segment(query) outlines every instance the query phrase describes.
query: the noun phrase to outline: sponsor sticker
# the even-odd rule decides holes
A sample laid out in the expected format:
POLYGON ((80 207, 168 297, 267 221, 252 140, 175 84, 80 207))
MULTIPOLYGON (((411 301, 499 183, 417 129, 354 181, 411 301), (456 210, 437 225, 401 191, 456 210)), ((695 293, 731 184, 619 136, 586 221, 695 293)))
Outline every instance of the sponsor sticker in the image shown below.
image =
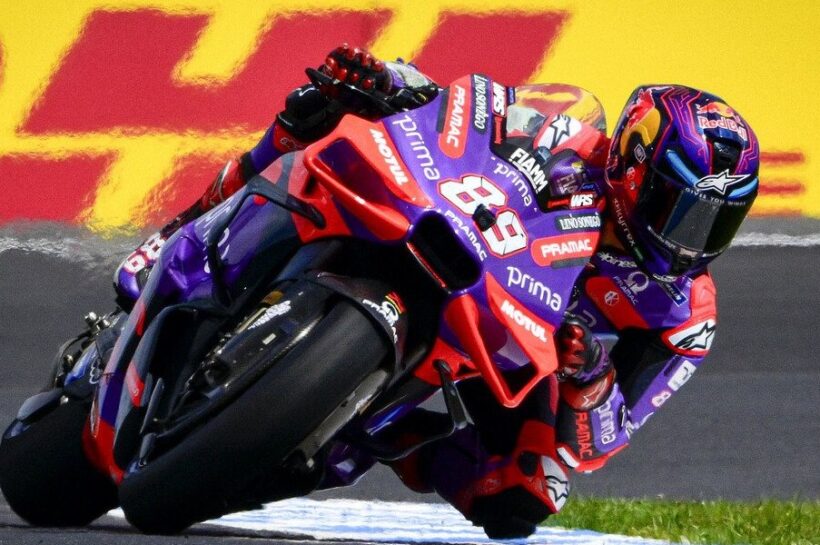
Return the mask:
POLYGON ((517 147, 508 155, 508 160, 526 177, 536 194, 540 194, 547 189, 548 179, 546 174, 536 158, 522 148, 517 147))
POLYGON ((386 163, 394 181, 400 186, 409 183, 409 177, 402 166, 398 162, 396 151, 383 132, 377 129, 371 128, 370 133, 377 148, 385 163, 386 163))
POLYGON ((659 282, 658 284, 663 290, 672 300, 676 306, 680 306, 687 302, 687 298, 685 294, 673 283, 669 282, 659 282))
POLYGON ((580 192, 572 195, 570 199, 570 208, 583 208, 590 207, 595 205, 596 194, 593 192, 580 192))
POLYGON ((623 258, 619 256, 616 256, 608 252, 602 251, 596 254, 599 259, 604 262, 621 268, 637 268, 637 264, 632 260, 623 258))
POLYGON ((286 300, 269 307, 265 311, 262 315, 247 328, 249 331, 265 324, 276 317, 284 315, 291 311, 291 300, 286 300))
POLYGON ((600 216, 595 212, 590 214, 585 214, 561 216, 555 218, 555 225, 561 232, 568 232, 600 229, 602 224, 600 216))
POLYGON ((633 305, 637 305, 637 298, 638 294, 646 290, 649 285, 649 279, 647 275, 641 271, 633 271, 625 279, 619 276, 613 276, 613 279, 618 286, 629 299, 633 305))
POLYGON ((571 266, 577 264, 583 264, 595 251, 599 237, 599 233, 582 233, 562 235, 537 239, 533 243, 531 247, 531 253, 534 260, 539 266, 571 266))
POLYGON ((676 391, 686 383, 692 377, 697 367, 688 360, 683 360, 668 382, 668 386, 674 391, 676 391))
POLYGON ((469 241, 480 260, 483 261, 487 259, 488 255, 479 240, 479 238, 472 229, 468 223, 465 223, 464 219, 454 214, 450 209, 445 212, 445 217, 449 219, 454 225, 457 231, 462 233, 469 241))
POLYGON ((715 129, 719 128, 728 130, 737 133, 744 140, 748 140, 748 132, 746 128, 739 120, 739 118, 732 108, 725 104, 720 102, 710 102, 704 105, 696 105, 696 112, 699 127, 703 129, 715 129))
POLYGON ((484 134, 487 130, 490 116, 488 106, 488 86, 489 80, 485 77, 477 74, 473 76, 474 107, 473 120, 473 126, 480 133, 484 134))
POLYGON ((418 124, 409 114, 405 114, 404 116, 391 121, 391 125, 400 129, 409 145, 413 156, 426 179, 432 181, 438 181, 441 177, 441 172, 437 167, 429 147, 425 141, 423 134, 419 131, 418 124))
POLYGON ((554 329, 550 324, 528 308, 506 291, 492 275, 486 274, 487 297, 491 311, 497 320, 505 325, 507 329, 526 355, 533 361, 554 361, 555 349, 552 336, 554 329))
POLYGON ((492 110, 495 115, 502 117, 506 117, 507 109, 507 105, 506 88, 499 83, 493 82, 492 87, 492 110))
POLYGON ((550 287, 514 266, 508 266, 507 286, 518 288, 523 290, 540 301, 546 306, 556 312, 560 311, 562 304, 562 299, 561 295, 553 291, 550 287))
POLYGON ((456 81, 449 88, 447 109, 441 134, 439 136, 439 145, 444 154, 453 159, 459 158, 465 153, 467 134, 467 125, 464 120, 471 110, 471 96, 466 88, 472 79, 468 77, 456 81))
POLYGON ((404 310, 404 308, 398 294, 392 292, 385 296, 384 300, 378 303, 368 299, 362 299, 362 304, 371 308, 384 319, 392 331, 394 344, 398 339, 396 326, 404 310))

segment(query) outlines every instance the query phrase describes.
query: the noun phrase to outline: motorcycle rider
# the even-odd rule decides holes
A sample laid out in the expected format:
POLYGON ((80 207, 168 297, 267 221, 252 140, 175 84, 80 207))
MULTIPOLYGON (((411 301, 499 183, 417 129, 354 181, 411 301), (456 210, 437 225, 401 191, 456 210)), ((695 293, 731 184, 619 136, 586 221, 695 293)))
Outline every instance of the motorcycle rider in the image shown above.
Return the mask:
MULTIPOLYGON (((539 108, 538 100, 525 99, 539 88, 517 88, 517 102, 509 106, 503 141, 496 152, 515 166, 510 153, 533 158, 550 179, 545 206, 577 191, 604 194, 606 202, 598 247, 575 287, 565 323, 556 334, 560 370, 540 383, 517 409, 501 408, 481 381, 465 381, 458 386, 474 423, 445 439, 430 443, 391 465, 410 489, 437 492, 494 538, 527 536, 549 515, 558 512, 569 496, 568 468, 582 473, 597 470, 627 445, 630 436, 692 376, 710 350, 716 327, 715 288, 706 266, 728 247, 757 194, 758 142, 750 127, 735 111, 714 95, 678 85, 639 86, 629 99, 608 142, 597 100, 586 122, 539 108)), ((329 133, 344 113, 333 105, 334 88, 308 85, 289 94, 284 109, 253 150, 228 163, 201 199, 136 250, 117 271, 116 284, 123 305, 135 299, 162 242, 179 227, 222 201, 282 154, 302 147, 329 133)), ((380 62, 360 49, 343 46, 330 53, 320 71, 333 78, 396 98, 409 108, 429 102, 439 93, 437 85, 410 65, 380 62)), ((396 431, 398 442, 423 436, 440 415, 416 408, 396 431)), ((363 108, 359 113, 374 118, 380 114, 363 108)))

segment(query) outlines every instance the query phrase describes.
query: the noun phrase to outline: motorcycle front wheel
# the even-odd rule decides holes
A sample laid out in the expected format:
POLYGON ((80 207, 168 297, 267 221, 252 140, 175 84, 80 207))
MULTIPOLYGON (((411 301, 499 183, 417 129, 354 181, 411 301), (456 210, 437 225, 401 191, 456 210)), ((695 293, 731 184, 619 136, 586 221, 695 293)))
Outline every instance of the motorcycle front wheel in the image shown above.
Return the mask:
MULTIPOLYGON (((119 498, 128 521, 144 533, 177 534, 191 524, 249 508, 260 499, 259 482, 268 482, 290 453, 322 423, 392 351, 392 346, 364 311, 346 300, 339 300, 315 326, 273 366, 244 392, 172 448, 149 460, 126 476, 120 486, 119 498)), ((272 498, 285 495, 271 489, 267 494, 272 498)))
POLYGON ((12 428, 23 426, 20 421, 14 422, 0 444, 0 488, 13 511, 32 525, 51 527, 70 527, 85 526, 117 505, 117 489, 110 479, 93 467, 84 454, 82 438, 91 402, 71 400, 61 404, 34 422, 12 434, 12 428))

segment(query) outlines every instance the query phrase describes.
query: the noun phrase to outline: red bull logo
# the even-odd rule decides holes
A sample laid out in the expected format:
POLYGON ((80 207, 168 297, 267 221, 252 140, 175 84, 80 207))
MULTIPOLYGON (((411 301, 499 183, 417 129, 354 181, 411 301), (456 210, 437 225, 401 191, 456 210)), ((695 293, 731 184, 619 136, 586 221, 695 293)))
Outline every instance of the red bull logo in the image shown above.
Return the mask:
POLYGON ((715 114, 725 118, 735 118, 736 114, 733 109, 724 103, 720 102, 710 102, 704 105, 696 105, 696 112, 698 115, 715 114))
POLYGON ((710 102, 704 105, 696 105, 697 122, 701 129, 716 129, 720 128, 737 133, 744 140, 748 140, 748 133, 740 118, 733 109, 724 103, 720 102, 710 102), (718 117, 706 117, 710 114, 718 117))

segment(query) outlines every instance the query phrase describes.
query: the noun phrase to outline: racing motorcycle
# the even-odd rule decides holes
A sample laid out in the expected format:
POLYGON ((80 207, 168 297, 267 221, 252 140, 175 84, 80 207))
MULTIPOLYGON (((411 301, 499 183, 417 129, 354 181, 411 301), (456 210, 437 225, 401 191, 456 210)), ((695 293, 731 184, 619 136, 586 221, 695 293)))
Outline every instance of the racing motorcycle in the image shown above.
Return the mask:
POLYGON ((311 71, 313 83, 340 86, 339 100, 379 109, 380 121, 347 114, 331 134, 303 150, 284 155, 221 205, 183 227, 166 242, 140 296, 130 311, 86 317, 89 329, 60 348, 48 386, 23 404, 0 443, 0 486, 11 507, 32 525, 83 526, 119 504, 135 527, 150 533, 176 533, 196 522, 356 480, 363 464, 400 459, 422 444, 396 446, 388 437, 408 412, 437 391, 443 396, 449 417, 424 442, 445 437, 468 423, 457 382, 482 379, 501 405, 515 408, 537 383, 557 369, 553 333, 561 323, 576 280, 598 240, 596 227, 565 229, 566 218, 599 213, 601 201, 591 189, 552 200, 517 150, 517 166, 500 151, 514 90, 477 74, 459 78, 425 106, 407 110, 382 94, 366 93, 311 71))

